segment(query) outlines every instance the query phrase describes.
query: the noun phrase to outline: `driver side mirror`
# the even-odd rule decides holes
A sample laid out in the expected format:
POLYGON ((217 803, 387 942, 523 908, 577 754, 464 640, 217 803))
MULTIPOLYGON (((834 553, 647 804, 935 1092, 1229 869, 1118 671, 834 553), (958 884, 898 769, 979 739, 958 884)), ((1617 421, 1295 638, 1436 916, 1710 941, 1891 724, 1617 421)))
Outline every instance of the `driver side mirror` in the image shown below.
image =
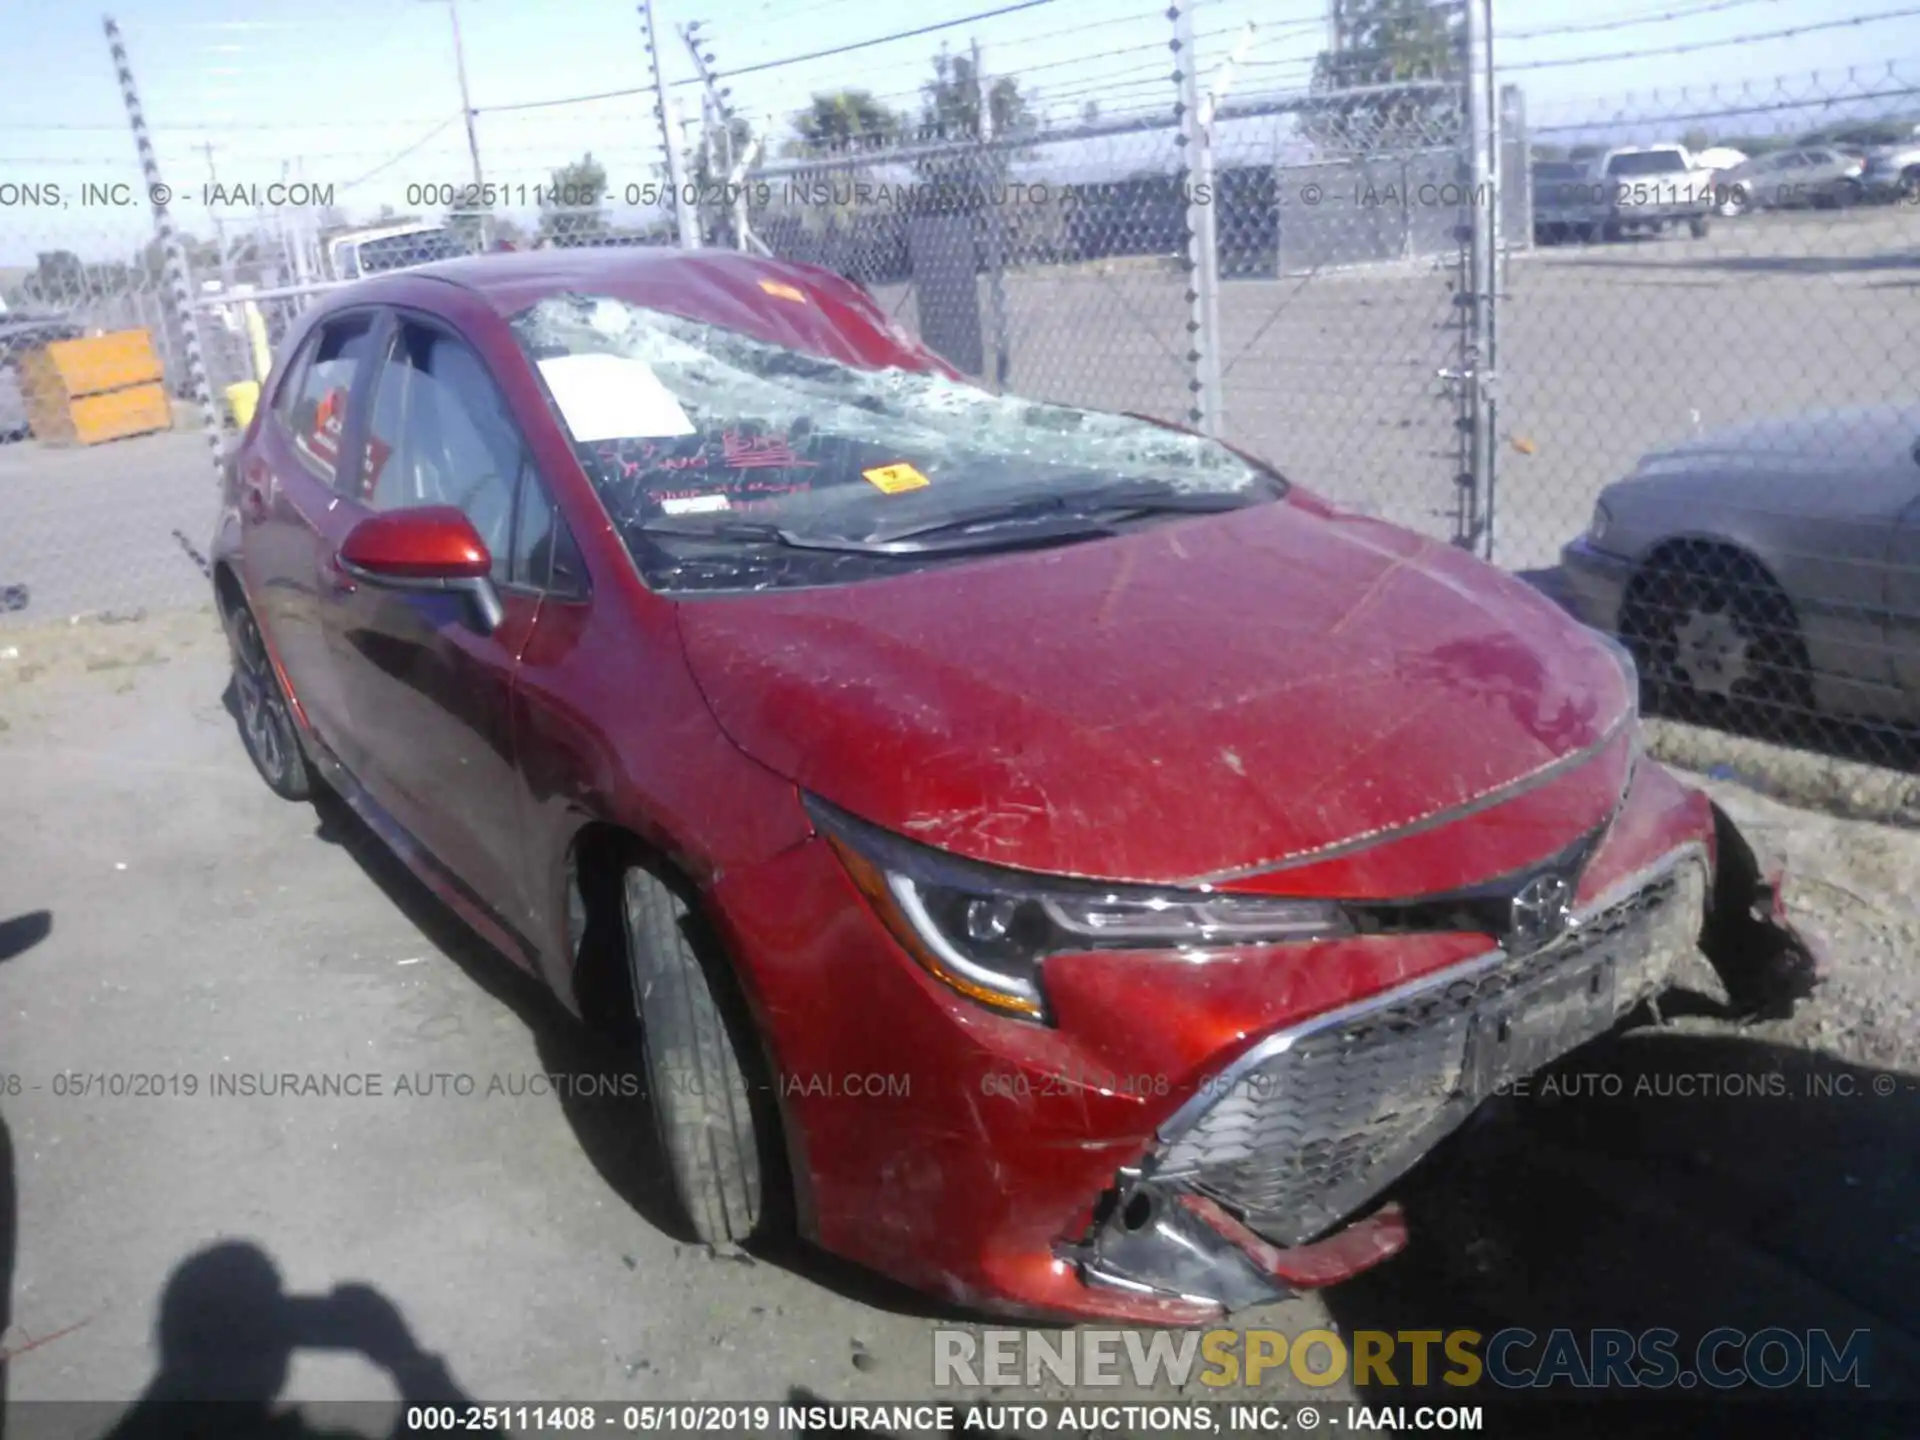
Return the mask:
POLYGON ((469 622, 480 635, 491 635, 504 621, 504 609, 491 577, 492 556, 465 513, 453 506, 427 506, 375 514, 355 525, 341 544, 338 567, 354 580, 380 588, 402 591, 456 593, 465 597, 469 622))

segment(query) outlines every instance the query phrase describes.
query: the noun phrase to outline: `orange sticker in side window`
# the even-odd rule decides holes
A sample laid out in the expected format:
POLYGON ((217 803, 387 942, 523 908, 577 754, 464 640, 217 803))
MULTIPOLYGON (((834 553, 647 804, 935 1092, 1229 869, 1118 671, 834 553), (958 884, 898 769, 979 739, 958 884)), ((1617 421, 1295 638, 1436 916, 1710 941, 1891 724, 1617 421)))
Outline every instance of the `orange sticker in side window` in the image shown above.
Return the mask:
POLYGON ((773 296, 798 303, 806 304, 805 293, 793 286, 773 279, 761 279, 758 286, 766 293, 773 296))
POLYGON ((910 464, 902 462, 886 466, 863 470, 863 478, 885 493, 892 494, 910 491, 930 485, 930 479, 910 464))

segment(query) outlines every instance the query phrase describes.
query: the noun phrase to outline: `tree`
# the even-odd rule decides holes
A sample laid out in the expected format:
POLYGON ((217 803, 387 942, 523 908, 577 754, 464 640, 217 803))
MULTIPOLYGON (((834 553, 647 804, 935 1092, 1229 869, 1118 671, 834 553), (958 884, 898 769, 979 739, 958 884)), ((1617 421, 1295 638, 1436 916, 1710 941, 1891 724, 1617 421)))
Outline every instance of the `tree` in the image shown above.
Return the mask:
POLYGON ((1098 122, 1101 117, 1101 110, 1097 100, 1088 100, 1082 105, 1080 113, 1080 119, 1083 124, 1091 125, 1098 122))
POLYGON ((1680 139, 1681 146, 1690 152, 1700 152, 1713 147, 1713 140, 1707 131, 1697 126, 1683 133, 1680 139))
MULTIPOLYGON (((980 134, 980 87, 971 55, 956 54, 945 46, 934 58, 935 77, 923 85, 920 125, 923 138, 972 138, 980 134)), ((1009 76, 996 77, 988 87, 988 112, 996 138, 1033 132, 1038 123, 1016 79, 1009 76)))
POLYGON ((1464 10, 1440 0, 1343 0, 1344 48, 1318 55, 1310 87, 1315 99, 1301 117, 1302 131, 1321 148, 1350 154, 1433 148, 1453 143, 1462 131, 1460 80, 1464 30, 1464 10))
POLYGON ((20 291, 35 303, 46 305, 65 305, 81 300, 86 294, 86 266, 75 252, 64 250, 38 253, 36 267, 20 284, 20 291))
POLYGON ((838 151, 865 145, 882 145, 896 141, 902 128, 902 118, 863 89, 846 89, 812 95, 810 107, 794 118, 794 129, 803 149, 838 151))
POLYGON ((548 191, 542 197, 539 233, 550 245, 562 246, 594 243, 606 235, 607 225, 601 204, 606 192, 606 170, 589 152, 579 160, 551 171, 548 191))

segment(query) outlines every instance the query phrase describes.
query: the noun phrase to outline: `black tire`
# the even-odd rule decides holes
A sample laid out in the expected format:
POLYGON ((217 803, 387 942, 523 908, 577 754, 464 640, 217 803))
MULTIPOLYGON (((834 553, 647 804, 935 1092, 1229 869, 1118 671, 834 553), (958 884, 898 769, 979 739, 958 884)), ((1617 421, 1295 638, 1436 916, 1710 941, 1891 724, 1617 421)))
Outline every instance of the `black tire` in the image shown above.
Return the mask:
POLYGON ((1625 228, 1621 221, 1615 220, 1610 220, 1603 223, 1600 227, 1600 238, 1607 243, 1615 243, 1621 241, 1625 234, 1625 228))
POLYGON ((1633 653, 1643 678, 1643 704, 1657 713, 1693 713, 1720 720, 1735 711, 1755 717, 1773 737, 1800 731, 1814 714, 1814 699, 1807 651, 1789 598, 1757 564, 1738 552, 1703 550, 1658 560, 1642 571, 1629 588, 1620 623, 1621 638, 1633 653))
POLYGON ((1689 223, 1689 228, 1692 238, 1699 239, 1706 238, 1710 233, 1711 226, 1709 218, 1705 216, 1692 217, 1689 223))
POLYGON ((634 864, 621 877, 621 899, 632 988, 655 1120, 679 1201, 699 1240, 711 1246, 744 1244, 760 1230, 767 1211, 768 1131, 765 1096, 756 1097, 750 1080, 759 1070, 745 1057, 744 1017, 722 999, 731 994, 724 977, 713 971, 712 945, 696 932, 692 906, 650 870, 634 864))
POLYGON ((1920 202, 1920 165, 1907 167, 1902 173, 1900 184, 1900 197, 1909 202, 1920 202))
POLYGON ((225 615, 232 659, 234 695, 244 747, 260 775, 274 792, 289 801, 306 801, 313 797, 314 783, 285 692, 269 658, 258 624, 248 604, 236 601, 225 615))

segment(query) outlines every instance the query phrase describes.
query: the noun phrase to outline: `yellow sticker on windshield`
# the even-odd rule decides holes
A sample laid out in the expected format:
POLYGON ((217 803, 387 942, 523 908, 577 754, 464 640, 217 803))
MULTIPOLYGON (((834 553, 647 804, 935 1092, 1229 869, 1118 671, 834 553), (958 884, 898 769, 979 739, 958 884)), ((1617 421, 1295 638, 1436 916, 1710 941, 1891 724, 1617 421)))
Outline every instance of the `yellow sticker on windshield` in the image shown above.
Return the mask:
POLYGON ((799 303, 806 304, 805 293, 793 286, 773 279, 762 279, 759 283, 760 288, 766 293, 775 297, 799 303))
POLYGON ((863 477, 884 493, 893 494, 909 491, 928 486, 931 482, 925 475, 909 464, 902 462, 862 471, 863 477))

